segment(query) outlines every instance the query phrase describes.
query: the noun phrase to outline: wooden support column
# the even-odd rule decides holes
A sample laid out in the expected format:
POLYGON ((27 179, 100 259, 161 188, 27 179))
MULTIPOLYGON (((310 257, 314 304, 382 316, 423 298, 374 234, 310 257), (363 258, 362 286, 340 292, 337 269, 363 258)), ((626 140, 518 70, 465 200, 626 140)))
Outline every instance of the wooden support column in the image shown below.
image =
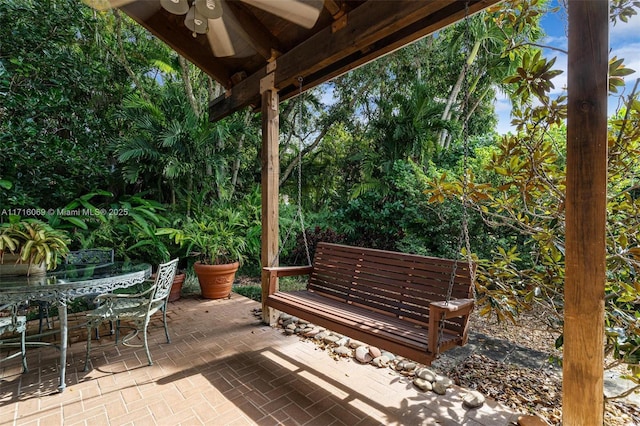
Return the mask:
MULTIPOLYGON (((262 159, 261 182, 262 204, 262 226, 261 259, 262 266, 278 266, 279 236, 279 175, 280 171, 279 156, 279 96, 276 88, 270 87, 262 91, 262 159)), ((262 302, 263 322, 270 324, 275 320, 273 311, 266 306, 265 302, 267 298, 269 289, 268 284, 268 273, 262 272, 262 302)), ((275 285, 277 290, 277 281, 275 285)))
POLYGON ((563 426, 602 425, 604 404, 603 390, 604 334, 604 307, 606 260, 605 228, 606 224, 608 56, 609 5, 607 0, 568 0, 569 25, 567 151, 566 222, 566 260, 563 375, 563 426))

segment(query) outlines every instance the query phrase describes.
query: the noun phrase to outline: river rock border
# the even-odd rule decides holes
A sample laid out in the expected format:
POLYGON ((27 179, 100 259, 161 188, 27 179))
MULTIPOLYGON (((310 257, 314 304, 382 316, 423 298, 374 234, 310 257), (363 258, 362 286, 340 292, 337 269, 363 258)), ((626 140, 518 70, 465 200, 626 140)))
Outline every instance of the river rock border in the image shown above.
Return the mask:
MULTIPOLYGON (((452 380, 428 368, 423 365, 395 355, 390 352, 384 350, 347 337, 315 325, 304 320, 286 313, 280 313, 278 320, 278 325, 286 335, 296 335, 304 339, 311 340, 318 346, 329 353, 335 359, 353 359, 362 364, 368 364, 378 368, 388 368, 403 376, 411 379, 416 389, 423 392, 433 392, 439 395, 445 395, 447 391, 453 384, 452 380)), ((481 407, 485 401, 484 394, 471 389, 463 398, 463 406, 470 409, 481 407)), ((254 314, 261 317, 261 309, 255 309, 254 314)))

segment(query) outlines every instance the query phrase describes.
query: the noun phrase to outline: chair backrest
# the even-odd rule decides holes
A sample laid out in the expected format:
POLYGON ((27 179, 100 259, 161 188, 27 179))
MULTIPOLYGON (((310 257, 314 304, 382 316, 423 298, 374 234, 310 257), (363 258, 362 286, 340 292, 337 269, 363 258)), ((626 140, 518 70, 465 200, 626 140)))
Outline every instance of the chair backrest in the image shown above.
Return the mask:
POLYGON ((73 265, 100 265, 114 262, 114 250, 107 248, 96 248, 94 249, 85 249, 74 251, 70 251, 65 258, 65 263, 73 265))
POLYGON ((176 274, 179 257, 169 262, 159 265, 154 283, 155 289, 153 293, 152 302, 166 300, 170 293, 174 278, 176 274))

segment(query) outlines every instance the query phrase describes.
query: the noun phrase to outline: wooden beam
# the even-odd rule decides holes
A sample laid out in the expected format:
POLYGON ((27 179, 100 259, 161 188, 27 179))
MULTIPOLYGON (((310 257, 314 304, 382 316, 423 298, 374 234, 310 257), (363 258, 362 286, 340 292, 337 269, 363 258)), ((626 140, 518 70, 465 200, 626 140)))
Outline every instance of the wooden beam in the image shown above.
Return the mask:
POLYGON ((603 425, 604 403, 603 392, 604 358, 604 303, 606 276, 606 245, 605 232, 606 222, 608 53, 608 29, 609 5, 607 0, 568 0, 569 25, 567 151, 566 221, 566 260, 563 373, 563 424, 567 426, 603 425))
POLYGON ((265 60, 270 60, 273 55, 273 51, 282 51, 279 41, 254 15, 250 13, 244 5, 240 2, 227 2, 226 6, 230 8, 236 19, 242 28, 242 32, 246 35, 245 41, 251 45, 265 60))
MULTIPOLYGON (((268 88, 262 92, 262 150, 261 154, 262 162, 261 179, 262 219, 261 266, 278 266, 279 236, 279 174, 280 170, 279 159, 279 97, 277 91, 273 88, 268 88)), ((263 321, 270 325, 275 319, 271 309, 265 304, 269 290, 269 274, 263 270, 261 278, 262 282, 262 299, 263 321)), ((277 277, 276 282, 271 284, 277 291, 277 277)))
MULTIPOLYGON (((297 87, 297 77, 302 76, 306 81, 308 76, 318 74, 312 81, 315 86, 337 75, 335 70, 328 74, 322 72, 343 60, 347 60, 339 68, 338 73, 346 71, 398 48, 425 35, 453 22, 456 18, 463 18, 465 11, 465 2, 442 0, 429 2, 408 0, 398 0, 394 2, 383 2, 375 0, 370 0, 347 14, 347 26, 334 34, 330 25, 324 28, 302 43, 280 56, 277 61, 276 80, 275 85, 281 95, 285 87, 297 87), (395 33, 401 32, 405 28, 411 28, 410 33, 404 34, 400 39, 390 38, 389 43, 393 46, 381 42, 395 33), (452 19, 446 19, 443 11, 456 14, 452 19), (367 58, 356 63, 353 61, 359 57, 367 58), (429 27, 425 32, 418 30, 429 27)), ((210 105, 210 120, 215 121, 248 105, 259 105, 260 99, 258 88, 260 81, 267 71, 263 68, 232 88, 231 96, 215 99, 210 105)), ((470 1, 469 13, 473 13, 498 2, 498 0, 470 1)), ((305 84, 305 90, 312 86, 305 84)))

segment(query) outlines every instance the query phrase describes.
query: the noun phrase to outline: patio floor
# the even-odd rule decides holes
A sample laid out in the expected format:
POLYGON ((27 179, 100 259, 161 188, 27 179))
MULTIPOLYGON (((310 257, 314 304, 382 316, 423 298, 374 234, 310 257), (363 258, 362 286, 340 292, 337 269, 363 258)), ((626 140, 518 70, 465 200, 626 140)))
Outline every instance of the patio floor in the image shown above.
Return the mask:
POLYGON ((233 293, 231 299, 211 300, 189 297, 170 303, 169 322, 172 344, 165 343, 161 320, 156 319, 150 326, 150 344, 154 365, 148 366, 143 348, 115 346, 113 336, 106 335, 92 345, 92 369, 83 373, 85 346, 82 330, 72 334, 69 350, 65 392, 57 393, 59 352, 53 347, 28 348, 29 373, 22 375, 18 358, 0 364, 0 425, 201 425, 380 425, 509 425, 517 419, 517 414, 494 401, 488 401, 479 409, 468 410, 462 407, 463 388, 455 387, 444 396, 418 391, 409 380, 388 369, 379 369, 350 360, 334 360, 312 342, 301 341, 297 336, 287 337, 278 330, 262 324, 251 312, 260 304, 233 293))

